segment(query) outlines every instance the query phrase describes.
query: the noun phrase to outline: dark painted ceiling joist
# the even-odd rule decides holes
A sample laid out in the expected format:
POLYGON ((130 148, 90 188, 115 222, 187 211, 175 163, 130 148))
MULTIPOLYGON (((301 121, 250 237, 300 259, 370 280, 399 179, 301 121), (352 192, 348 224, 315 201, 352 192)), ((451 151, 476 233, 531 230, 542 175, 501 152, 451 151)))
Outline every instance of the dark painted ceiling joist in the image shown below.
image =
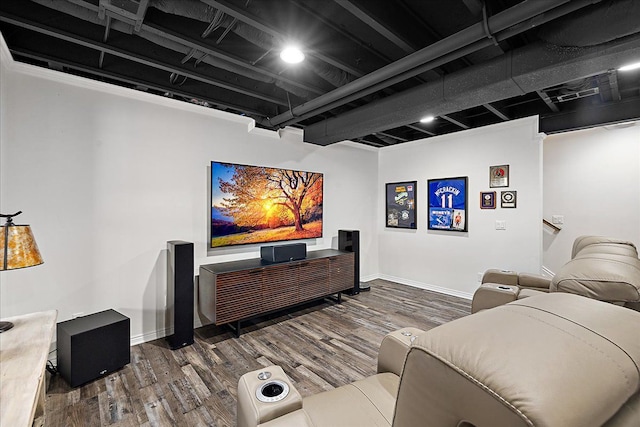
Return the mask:
POLYGON ((508 116, 507 116, 497 109, 490 104, 486 103, 488 104, 483 104, 484 109, 485 108, 498 117, 504 121, 506 121, 510 120, 508 116))
POLYGON ((406 53, 412 53, 416 50, 411 45, 404 40, 393 31, 380 22, 374 17, 358 6, 351 0, 334 0, 334 1, 374 30, 378 33, 401 49, 406 53))
POLYGON ((416 130, 422 133, 426 134, 430 136, 436 136, 437 134, 433 132, 427 130, 415 125, 407 124, 406 127, 416 130))
POLYGON ((470 126, 445 114, 440 114, 439 117, 449 122, 450 123, 455 125, 465 130, 470 128, 470 126))
POLYGON ((556 113, 558 113, 559 112, 559 108, 553 103, 551 99, 548 95, 544 90, 538 90, 536 91, 535 91, 542 100, 547 105, 550 110, 556 113))

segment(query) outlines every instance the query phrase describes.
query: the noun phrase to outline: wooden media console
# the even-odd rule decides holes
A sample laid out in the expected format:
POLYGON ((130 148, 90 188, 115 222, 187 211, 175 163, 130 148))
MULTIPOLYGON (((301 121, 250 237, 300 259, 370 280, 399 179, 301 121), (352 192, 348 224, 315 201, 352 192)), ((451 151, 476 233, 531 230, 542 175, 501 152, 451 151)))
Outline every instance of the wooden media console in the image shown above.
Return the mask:
POLYGON ((240 336, 240 323, 244 320, 299 304, 337 294, 337 301, 341 301, 341 291, 353 290, 354 264, 354 253, 327 249, 307 253, 307 259, 280 263, 265 263, 260 258, 203 265, 200 266, 198 293, 198 306, 201 313, 216 325, 233 324, 237 336, 240 336))

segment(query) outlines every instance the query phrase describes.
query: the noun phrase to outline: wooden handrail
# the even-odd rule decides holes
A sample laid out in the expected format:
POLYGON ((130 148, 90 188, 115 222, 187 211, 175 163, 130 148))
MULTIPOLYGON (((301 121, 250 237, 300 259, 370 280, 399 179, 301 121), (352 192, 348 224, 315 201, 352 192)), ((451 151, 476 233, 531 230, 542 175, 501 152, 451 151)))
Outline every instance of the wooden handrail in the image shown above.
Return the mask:
POLYGON ((557 225, 543 218, 543 220, 542 218, 543 224, 547 225, 552 228, 555 230, 553 231, 557 231, 559 232, 562 228, 557 226, 557 225))

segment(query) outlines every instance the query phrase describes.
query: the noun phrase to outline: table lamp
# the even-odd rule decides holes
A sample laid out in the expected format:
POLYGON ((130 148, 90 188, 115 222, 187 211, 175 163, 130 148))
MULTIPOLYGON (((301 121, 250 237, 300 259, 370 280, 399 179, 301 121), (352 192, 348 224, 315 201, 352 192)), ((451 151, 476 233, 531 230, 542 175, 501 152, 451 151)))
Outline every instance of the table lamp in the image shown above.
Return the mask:
MULTIPOLYGON (((16 213, 7 215, 0 213, 0 217, 6 218, 6 223, 0 227, 0 271, 19 269, 38 265, 43 263, 43 261, 29 225, 17 225, 13 223, 12 218, 22 213, 22 210, 16 213)), ((0 333, 13 328, 12 322, 0 321, 0 333)))

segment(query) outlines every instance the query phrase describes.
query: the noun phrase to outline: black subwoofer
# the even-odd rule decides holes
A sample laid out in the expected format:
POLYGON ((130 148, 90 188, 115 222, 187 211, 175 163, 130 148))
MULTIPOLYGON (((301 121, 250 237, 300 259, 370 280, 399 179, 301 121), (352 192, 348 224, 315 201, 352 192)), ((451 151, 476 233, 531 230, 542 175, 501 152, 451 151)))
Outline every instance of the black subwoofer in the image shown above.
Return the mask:
POLYGON ((169 320, 175 326, 173 335, 166 337, 171 349, 178 349, 193 344, 194 340, 194 246, 192 242, 176 241, 168 241, 168 277, 167 281, 168 291, 168 302, 167 307, 169 315, 169 320))
POLYGON ((60 374, 72 387, 76 387, 122 368, 130 362, 130 319, 114 310, 107 310, 101 312, 58 323, 57 328, 57 367, 60 374))

